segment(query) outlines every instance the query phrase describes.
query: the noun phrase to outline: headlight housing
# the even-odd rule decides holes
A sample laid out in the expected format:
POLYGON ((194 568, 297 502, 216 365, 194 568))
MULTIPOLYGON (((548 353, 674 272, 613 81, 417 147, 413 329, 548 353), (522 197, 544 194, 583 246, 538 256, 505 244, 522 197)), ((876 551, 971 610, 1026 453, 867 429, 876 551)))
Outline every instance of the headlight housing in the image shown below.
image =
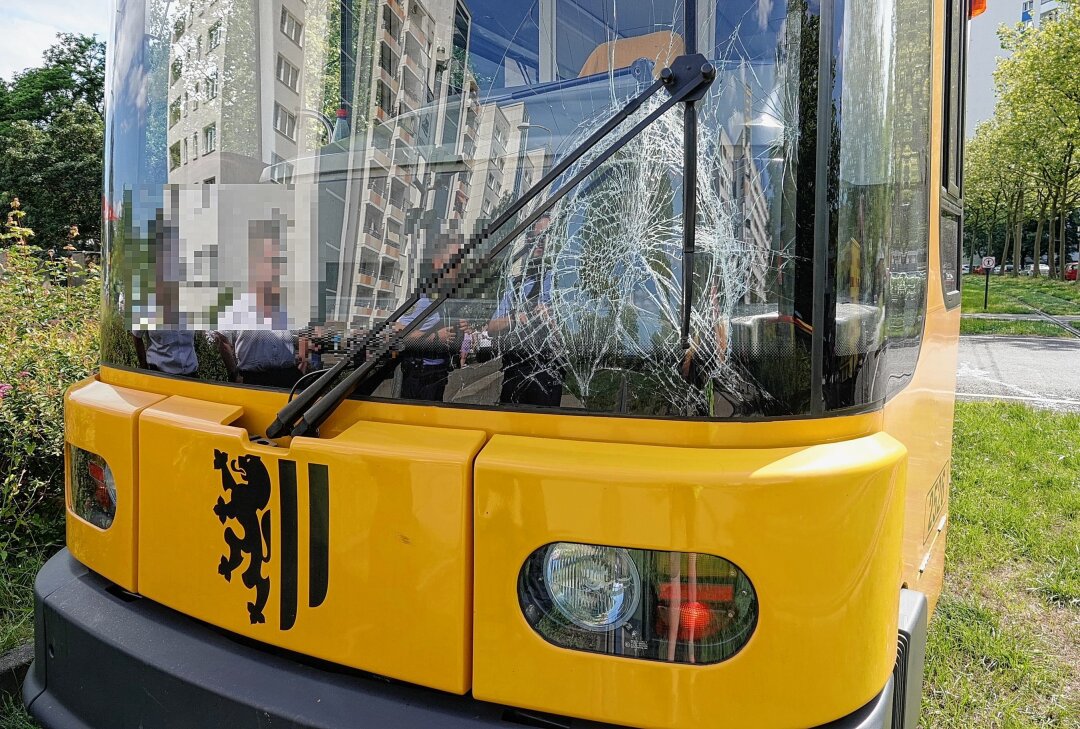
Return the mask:
POLYGON ((731 657, 746 644, 756 625, 758 613, 757 595, 748 577, 730 561, 708 554, 641 550, 560 541, 537 549, 524 562, 518 580, 519 601, 527 621, 543 638, 560 647, 620 656, 677 663, 713 664, 731 657))
POLYGON ((636 610, 640 600, 641 580, 636 564, 625 549, 573 543, 560 543, 549 546, 545 555, 543 572, 546 586, 554 607, 563 617, 582 630, 595 632, 612 630, 625 624, 636 610))
POLYGON ((78 517, 101 529, 108 529, 112 524, 116 513, 117 495, 115 477, 104 457, 69 444, 71 508, 78 517))

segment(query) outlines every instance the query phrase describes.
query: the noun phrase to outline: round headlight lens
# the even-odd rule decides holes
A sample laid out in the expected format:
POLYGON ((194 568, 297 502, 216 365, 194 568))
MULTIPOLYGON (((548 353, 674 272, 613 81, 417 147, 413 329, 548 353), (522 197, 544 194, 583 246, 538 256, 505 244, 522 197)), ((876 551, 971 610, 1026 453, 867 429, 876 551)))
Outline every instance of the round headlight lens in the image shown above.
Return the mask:
POLYGON ((626 549, 574 543, 557 543, 550 547, 544 562, 545 584, 555 607, 561 615, 578 627, 590 631, 609 631, 627 622, 637 609, 641 595, 641 581, 638 568, 626 549))

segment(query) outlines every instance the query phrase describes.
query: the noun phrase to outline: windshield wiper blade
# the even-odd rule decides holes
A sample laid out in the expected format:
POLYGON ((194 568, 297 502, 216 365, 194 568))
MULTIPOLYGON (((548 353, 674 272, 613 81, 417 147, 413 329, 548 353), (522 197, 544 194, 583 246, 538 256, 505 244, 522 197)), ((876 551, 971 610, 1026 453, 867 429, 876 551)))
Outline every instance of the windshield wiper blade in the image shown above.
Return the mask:
POLYGON ((276 438, 288 432, 293 436, 317 434, 319 428, 333 412, 374 370, 382 365, 394 346, 417 328, 474 273, 470 270, 461 270, 461 264, 481 244, 509 222, 548 187, 661 89, 668 88, 670 96, 636 125, 608 147, 539 205, 496 244, 473 268, 480 272, 521 234, 614 154, 676 104, 703 93, 715 77, 715 70, 701 54, 677 57, 670 68, 664 69, 659 79, 631 100, 486 227, 467 241, 451 258, 449 263, 422 283, 411 296, 365 338, 361 351, 377 340, 380 333, 414 308, 425 294, 439 294, 403 328, 392 333, 353 370, 324 396, 319 398, 356 356, 341 361, 280 411, 267 431, 267 437, 276 438))

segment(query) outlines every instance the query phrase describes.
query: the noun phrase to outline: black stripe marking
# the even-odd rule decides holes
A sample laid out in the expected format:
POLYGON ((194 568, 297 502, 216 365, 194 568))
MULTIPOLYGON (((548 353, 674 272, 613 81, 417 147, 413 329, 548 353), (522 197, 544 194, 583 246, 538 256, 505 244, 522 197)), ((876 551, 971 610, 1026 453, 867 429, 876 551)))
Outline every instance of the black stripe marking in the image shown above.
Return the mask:
POLYGON ((298 501, 295 461, 279 460, 279 494, 281 522, 280 627, 283 631, 291 629, 295 623, 297 612, 298 553, 298 501))
POLYGON ((328 466, 320 464, 308 464, 309 486, 309 528, 310 537, 309 560, 309 607, 319 607, 325 599, 328 588, 329 554, 329 509, 328 466))

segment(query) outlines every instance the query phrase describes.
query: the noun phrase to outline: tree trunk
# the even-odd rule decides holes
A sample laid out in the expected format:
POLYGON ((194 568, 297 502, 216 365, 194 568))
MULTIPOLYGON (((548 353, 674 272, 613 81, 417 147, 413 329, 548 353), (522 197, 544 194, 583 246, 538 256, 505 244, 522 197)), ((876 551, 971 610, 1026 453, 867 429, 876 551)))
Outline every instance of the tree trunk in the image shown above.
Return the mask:
MULTIPOLYGON (((1039 278, 1040 272, 1040 260, 1042 236, 1046 214, 1046 204, 1044 201, 1041 205, 1033 247, 1033 254, 1034 262, 1032 275, 1039 278)), ((1048 253, 1048 262, 1051 256, 1048 253)))
POLYGON ((1064 262, 1056 261, 1057 255, 1056 234, 1057 200, 1056 195, 1051 202, 1050 211, 1048 219, 1048 243, 1047 250, 1050 269, 1050 277, 1055 279, 1058 275, 1058 269, 1064 267, 1064 262))
POLYGON ((1062 205, 1060 214, 1059 246, 1061 266, 1061 280, 1065 280, 1064 272, 1068 261, 1067 257, 1066 234, 1066 222, 1067 216, 1066 209, 1066 205, 1062 205))
POLYGON ((1012 223, 1011 219, 1006 219, 1005 238, 1004 243, 998 266, 1000 266, 999 275, 1004 275, 1005 268, 1005 264, 1012 239, 1012 223))
POLYGON ((1013 244, 1013 267, 1012 276, 1015 277, 1019 275, 1019 271, 1021 267, 1021 257, 1023 237, 1023 225, 1024 221, 1023 210, 1023 187, 1017 195, 1016 222, 1016 227, 1013 244))

